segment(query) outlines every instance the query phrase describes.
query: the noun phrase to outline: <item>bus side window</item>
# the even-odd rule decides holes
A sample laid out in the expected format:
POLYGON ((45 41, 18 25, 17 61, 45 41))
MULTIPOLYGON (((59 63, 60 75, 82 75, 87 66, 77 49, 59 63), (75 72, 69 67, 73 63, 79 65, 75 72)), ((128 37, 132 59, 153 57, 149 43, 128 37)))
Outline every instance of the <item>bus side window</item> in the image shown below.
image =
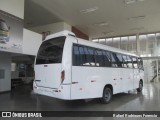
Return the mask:
POLYGON ((103 56, 105 67, 111 67, 111 57, 109 52, 107 51, 103 51, 103 56))
POLYGON ((94 53, 95 52, 93 48, 89 48, 88 46, 88 53, 89 51, 88 59, 90 63, 91 66, 95 66, 95 62, 94 53))
POLYGON ((74 45, 73 48, 73 66, 79 66, 80 65, 80 61, 79 56, 80 58, 79 53, 78 46, 74 45))
POLYGON ((84 64, 83 65, 91 66, 90 60, 89 57, 89 53, 87 47, 84 47, 85 60, 84 64))
POLYGON ((115 53, 116 57, 116 58, 118 62, 118 67, 122 67, 123 66, 123 62, 122 55, 117 53, 116 55, 115 53))
POLYGON ((106 65, 104 65, 103 55, 101 50, 96 50, 95 54, 96 66, 102 67, 106 65))
POLYGON ((128 57, 127 55, 128 66, 129 68, 133 68, 132 60, 129 55, 128 57))
POLYGON ((136 57, 132 57, 133 62, 133 66, 134 68, 138 68, 137 58, 136 57))
POLYGON ((86 61, 86 58, 83 47, 81 45, 79 48, 79 54, 80 52, 79 56, 81 56, 79 58, 80 62, 80 66, 81 66, 85 65, 86 61))
POLYGON ((128 66, 128 65, 127 62, 128 64, 127 57, 124 55, 122 55, 123 61, 123 67, 127 68, 128 66))
POLYGON ((111 53, 112 66, 113 67, 117 67, 118 65, 117 64, 117 60, 115 58, 114 53, 111 53))

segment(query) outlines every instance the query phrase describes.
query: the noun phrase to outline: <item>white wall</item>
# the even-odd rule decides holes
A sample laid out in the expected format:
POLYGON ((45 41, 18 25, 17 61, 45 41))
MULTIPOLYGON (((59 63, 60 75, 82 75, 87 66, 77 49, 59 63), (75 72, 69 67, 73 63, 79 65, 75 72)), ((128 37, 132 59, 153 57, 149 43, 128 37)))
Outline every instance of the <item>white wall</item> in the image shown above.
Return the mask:
POLYGON ((31 30, 41 34, 43 32, 51 31, 50 32, 52 33, 50 34, 58 32, 65 30, 67 30, 71 31, 71 26, 68 24, 64 22, 57 22, 59 23, 55 23, 42 26, 31 28, 30 27, 31 30))
POLYGON ((9 53, 4 52, 0 52, 0 69, 4 69, 5 71, 5 75, 4 79, 0 79, 0 92, 9 91, 11 90, 11 54, 9 53))
POLYGON ((22 19, 24 19, 24 0, 0 0, 0 10, 4 11, 18 17, 22 19))
POLYGON ((26 29, 23 29, 23 43, 22 47, 23 51, 23 54, 34 55, 36 55, 40 45, 42 42, 42 35, 26 29))

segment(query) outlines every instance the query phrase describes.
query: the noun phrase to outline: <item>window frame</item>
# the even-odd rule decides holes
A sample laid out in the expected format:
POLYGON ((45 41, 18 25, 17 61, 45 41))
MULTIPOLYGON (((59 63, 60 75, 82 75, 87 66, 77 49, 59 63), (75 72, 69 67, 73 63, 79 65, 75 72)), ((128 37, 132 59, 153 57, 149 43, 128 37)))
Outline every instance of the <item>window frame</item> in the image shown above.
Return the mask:
MULTIPOLYGON (((92 47, 88 46, 75 43, 73 43, 72 50, 72 66, 79 66, 94 67, 99 67, 114 68, 123 68, 127 69, 125 68, 130 69, 139 69, 139 65, 138 68, 134 68, 133 63, 132 57, 137 58, 138 61, 138 57, 125 54, 111 51, 97 48, 92 47), (83 47, 83 50, 85 46, 86 47, 88 51, 88 49, 93 49, 94 56, 93 56, 95 64, 96 65, 74 65, 73 63, 74 59, 73 61, 74 55, 74 46, 78 46, 78 51, 79 49, 79 47, 83 47), (96 52, 97 50, 102 52, 103 58, 104 63, 103 66, 97 66, 95 55, 97 54, 96 52), (122 59, 122 61, 121 66, 118 66, 118 62, 116 59, 118 59, 118 60, 120 59, 116 56, 118 55, 121 55, 122 59), (128 56, 131 60, 132 66, 132 68, 128 66, 128 56), (111 61, 109 62, 111 63, 107 63, 111 65, 107 66, 105 60, 104 56, 106 56, 108 60, 108 62, 111 61), (113 65, 112 55, 116 61, 116 64, 117 66, 113 66, 112 63, 113 65), (126 56, 126 59, 127 61, 124 60, 123 56, 126 56), (125 67, 125 63, 126 65, 128 67, 125 67), (117 58, 114 57, 114 55, 117 57, 117 58)), ((88 52, 89 54, 89 51, 88 52)), ((80 55, 80 52, 79 53, 80 55)))

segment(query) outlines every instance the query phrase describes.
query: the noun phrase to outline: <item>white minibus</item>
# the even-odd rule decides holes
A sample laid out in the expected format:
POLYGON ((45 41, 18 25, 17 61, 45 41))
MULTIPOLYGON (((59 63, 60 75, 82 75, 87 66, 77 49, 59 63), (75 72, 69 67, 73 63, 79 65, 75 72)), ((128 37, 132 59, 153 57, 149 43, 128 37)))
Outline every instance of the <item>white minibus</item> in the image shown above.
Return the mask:
POLYGON ((74 33, 67 31, 61 31, 63 32, 56 33, 52 35, 47 36, 45 41, 42 42, 35 60, 34 70, 35 72, 35 79, 33 83, 33 89, 35 93, 61 99, 68 100, 84 99, 95 98, 99 98, 102 103, 108 103, 112 100, 112 95, 123 92, 127 92, 131 90, 137 89, 138 92, 141 92, 143 87, 143 77, 144 75, 142 59, 135 55, 122 50, 107 46, 81 39, 76 37, 74 33))

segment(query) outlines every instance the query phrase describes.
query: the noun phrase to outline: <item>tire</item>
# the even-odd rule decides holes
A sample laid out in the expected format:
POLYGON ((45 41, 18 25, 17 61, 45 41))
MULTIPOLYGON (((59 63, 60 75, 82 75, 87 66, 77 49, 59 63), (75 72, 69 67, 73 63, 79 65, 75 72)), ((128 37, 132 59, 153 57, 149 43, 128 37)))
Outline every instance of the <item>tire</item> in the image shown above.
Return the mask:
POLYGON ((141 80, 139 83, 139 88, 137 88, 137 92, 142 92, 143 86, 143 84, 141 80))
POLYGON ((110 102, 112 98, 112 94, 113 96, 112 91, 110 88, 106 87, 104 89, 102 98, 100 98, 100 100, 102 104, 106 104, 110 103, 110 102))

